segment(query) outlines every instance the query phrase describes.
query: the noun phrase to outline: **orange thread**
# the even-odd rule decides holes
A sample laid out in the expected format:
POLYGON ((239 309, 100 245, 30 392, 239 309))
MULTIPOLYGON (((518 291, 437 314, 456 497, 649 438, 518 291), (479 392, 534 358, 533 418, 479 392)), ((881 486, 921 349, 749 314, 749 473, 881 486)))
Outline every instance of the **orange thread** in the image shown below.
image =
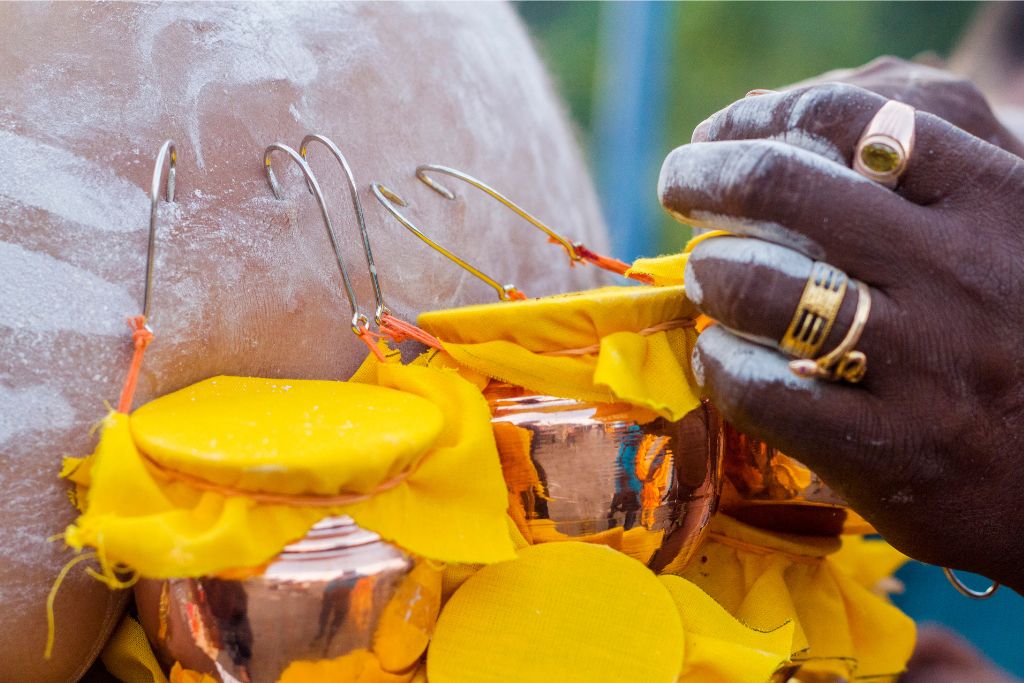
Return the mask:
MULTIPOLYGON (((694 327, 695 323, 694 320, 686 319, 678 319, 661 323, 641 330, 635 333, 644 336, 649 336, 661 332, 677 329, 694 327)), ((594 354, 600 351, 600 344, 598 343, 586 347, 570 349, 540 352, 540 355, 551 356, 577 356, 594 354)))
POLYGON ((394 316, 388 312, 384 312, 381 317, 379 325, 381 333, 388 337, 396 343, 411 340, 419 342, 431 348, 440 350, 442 348, 440 340, 418 327, 394 316))
POLYGON ((524 301, 528 299, 527 295, 521 291, 517 289, 510 289, 508 293, 510 300, 524 301))
POLYGON ((145 316, 140 315, 128 318, 128 325, 132 331, 133 355, 129 369, 123 386, 118 405, 118 412, 127 414, 131 409, 143 358, 146 349, 155 336, 147 326, 145 316))
POLYGON ((200 490, 213 492, 230 497, 244 497, 260 503, 301 507, 335 507, 349 505, 365 501, 380 493, 393 489, 403 483, 416 471, 418 464, 383 482, 367 493, 359 493, 349 492, 332 495, 312 494, 280 494, 247 490, 220 484, 175 470, 170 469, 158 463, 145 453, 139 452, 144 464, 157 475, 169 480, 176 481, 200 490))
POLYGON ((631 266, 627 263, 618 259, 600 254, 589 249, 581 244, 575 244, 574 249, 579 256, 586 261, 601 268, 618 274, 648 285, 653 284, 654 280, 652 276, 642 273, 635 273, 626 275, 631 266))
POLYGON ((360 341, 365 344, 372 354, 381 362, 387 362, 383 352, 378 346, 376 342, 377 335, 371 332, 365 327, 360 327, 358 332, 356 334, 360 341))
POLYGON ((715 532, 708 532, 708 538, 723 545, 739 550, 762 556, 778 555, 797 563, 814 565, 822 563, 825 559, 821 556, 807 555, 784 551, 744 541, 715 532))

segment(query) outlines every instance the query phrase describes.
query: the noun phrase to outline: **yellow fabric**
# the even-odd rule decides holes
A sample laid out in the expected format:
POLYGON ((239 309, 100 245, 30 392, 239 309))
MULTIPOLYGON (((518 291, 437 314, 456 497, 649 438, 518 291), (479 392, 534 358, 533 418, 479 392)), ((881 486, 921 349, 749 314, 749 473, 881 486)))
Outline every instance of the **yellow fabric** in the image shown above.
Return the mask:
POLYGON ((169 683, 218 683, 216 679, 209 675, 196 672, 191 670, 185 669, 179 663, 175 663, 171 670, 169 683))
POLYGON ((550 395, 604 403, 623 402, 647 408, 668 419, 678 419, 699 405, 699 392, 689 364, 697 332, 691 327, 641 334, 644 330, 675 321, 693 321, 698 311, 685 297, 683 287, 612 287, 532 300, 473 306, 425 313, 419 316, 419 325, 441 340, 445 350, 458 364, 490 377, 550 395), (569 350, 582 353, 555 356, 569 350))
POLYGON ((340 683, 409 683, 415 675, 415 670, 404 673, 392 673, 382 669, 378 660, 373 653, 365 649, 359 649, 337 658, 327 660, 307 661, 299 661, 291 663, 279 679, 277 683, 326 683, 336 681, 340 683))
MULTIPOLYGON (((804 671, 828 673, 854 679, 896 675, 903 670, 915 644, 915 623, 882 597, 873 593, 846 570, 858 562, 848 557, 838 562, 830 556, 840 548, 838 539, 794 536, 761 531, 720 514, 711 520, 709 538, 695 560, 679 574, 704 590, 737 619, 756 630, 771 631, 790 621, 794 624, 792 651, 794 661, 803 663, 804 671)), ((858 549, 852 545, 847 549, 854 554, 858 549)))
POLYGON ((100 658, 107 671, 122 683, 169 683, 156 659, 144 631, 139 623, 130 616, 125 616, 115 632, 102 651, 100 658))
POLYGON ((287 403, 276 394, 265 403, 250 396, 234 400, 220 392, 208 393, 190 388, 136 411, 146 417, 137 430, 134 417, 112 412, 106 419, 99 446, 86 465, 73 468, 77 479, 89 478, 86 510, 64 534, 71 548, 96 547, 108 579, 112 565, 122 565, 150 578, 206 575, 265 563, 322 517, 342 513, 416 555, 448 562, 492 563, 514 557, 505 515, 507 498, 490 426, 488 406, 476 388, 453 372, 389 363, 376 366, 376 386, 336 382, 213 379, 248 394, 256 381, 292 386, 286 393, 305 407, 287 403), (137 439, 158 447, 158 457, 179 467, 182 462, 205 480, 230 479, 232 484, 256 485, 265 491, 279 485, 282 493, 305 493, 288 474, 295 470, 297 481, 324 494, 328 481, 338 492, 369 493, 367 500, 328 508, 261 503, 243 495, 201 490, 155 473, 141 455, 137 439), (347 411, 330 393, 335 389, 347 396, 361 392, 388 402, 399 392, 411 395, 399 413, 378 405, 380 413, 414 422, 422 415, 425 426, 414 428, 376 419, 376 410, 347 411), (238 476, 223 464, 220 439, 226 439, 234 455, 238 476), (309 413, 306 428, 296 428, 294 420, 309 413), (253 440, 281 459, 266 458, 253 440), (172 421, 171 416, 198 418, 187 422, 172 421), (170 407, 169 416, 160 415, 160 404, 170 407), (318 412, 329 412, 323 419, 311 417, 318 412), (392 481, 387 491, 375 488, 392 481), (195 397, 195 410, 185 407, 195 397), (425 441, 414 445, 414 435, 425 441))
POLYGON ((673 599, 679 612, 685 636, 685 658, 679 678, 680 683, 765 683, 777 669, 788 662, 794 631, 794 624, 788 621, 772 631, 762 632, 749 628, 737 620, 696 585, 677 576, 663 575, 659 577, 673 599))
POLYGON ((644 275, 650 277, 654 286, 676 286, 684 284, 684 270, 689 253, 674 254, 648 258, 637 258, 625 274, 627 278, 633 275, 644 275))
POLYGON ((444 424, 440 407, 413 393, 359 383, 308 380, 294 381, 222 376, 206 380, 154 400, 131 413, 130 428, 137 448, 164 467, 218 484, 247 490, 289 494, 335 494, 341 490, 366 491, 404 471, 434 445, 444 424))
POLYGON ((683 633, 676 605, 660 581, 642 564, 608 548, 590 544, 567 542, 532 546, 520 550, 517 560, 487 566, 468 579, 443 608, 427 658, 427 677, 430 683, 506 683, 548 681, 592 683, 611 681, 618 683, 670 683, 676 680, 683 661, 683 633))

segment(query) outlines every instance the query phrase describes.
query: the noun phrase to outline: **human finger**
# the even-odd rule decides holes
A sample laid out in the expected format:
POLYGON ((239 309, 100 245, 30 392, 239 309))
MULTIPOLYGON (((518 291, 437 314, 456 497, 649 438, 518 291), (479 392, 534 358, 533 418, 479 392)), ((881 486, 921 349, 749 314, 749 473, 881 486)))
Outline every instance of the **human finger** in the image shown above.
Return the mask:
POLYGON ((797 377, 790 370, 786 359, 777 352, 741 338, 720 326, 712 326, 699 336, 693 362, 695 374, 716 407, 728 421, 746 434, 765 441, 796 457, 807 453, 818 455, 812 461, 816 471, 838 491, 848 487, 848 483, 862 480, 866 467, 877 469, 881 447, 890 442, 882 415, 872 394, 860 385, 851 385, 797 377))
MULTIPOLYGON (((813 260, 797 252, 781 246, 751 238, 722 237, 703 242, 695 248, 687 262, 685 276, 687 295, 702 311, 744 338, 770 348, 778 348, 795 314, 814 264, 813 260)), ((859 296, 857 288, 850 281, 830 332, 822 341, 822 353, 837 347, 851 326, 859 296)), ((890 312, 876 293, 871 331, 861 338, 858 348, 873 358, 886 357, 883 349, 878 348, 879 318, 890 312)))
MULTIPOLYGON (((857 144, 863 132, 888 99, 871 91, 844 83, 827 83, 776 93, 770 93, 737 101, 701 125, 697 141, 704 142, 759 139, 777 140, 802 148, 847 167, 851 166, 857 144)), ((896 192, 916 204, 927 205, 962 195, 972 187, 983 187, 1003 176, 1014 157, 938 117, 922 110, 915 113, 915 140, 896 192)))
POLYGON ((679 220, 701 227, 718 228, 788 246, 818 260, 823 260, 863 278, 868 271, 880 278, 891 277, 896 264, 880 238, 898 227, 900 239, 910 248, 924 247, 931 237, 921 209, 848 168, 806 150, 777 141, 747 140, 684 145, 670 153, 663 165, 659 181, 659 195, 663 206, 679 220))

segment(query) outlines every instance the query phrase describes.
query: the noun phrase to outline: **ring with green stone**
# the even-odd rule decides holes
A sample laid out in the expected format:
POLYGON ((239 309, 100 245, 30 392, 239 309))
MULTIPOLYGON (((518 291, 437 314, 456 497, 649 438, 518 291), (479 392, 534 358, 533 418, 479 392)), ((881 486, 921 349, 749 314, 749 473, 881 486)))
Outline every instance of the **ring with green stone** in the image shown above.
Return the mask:
POLYGON ((912 150, 915 134, 915 113, 913 107, 890 99, 875 115, 862 134, 855 150, 853 161, 853 169, 862 175, 889 188, 896 188, 901 175, 905 170, 912 150))

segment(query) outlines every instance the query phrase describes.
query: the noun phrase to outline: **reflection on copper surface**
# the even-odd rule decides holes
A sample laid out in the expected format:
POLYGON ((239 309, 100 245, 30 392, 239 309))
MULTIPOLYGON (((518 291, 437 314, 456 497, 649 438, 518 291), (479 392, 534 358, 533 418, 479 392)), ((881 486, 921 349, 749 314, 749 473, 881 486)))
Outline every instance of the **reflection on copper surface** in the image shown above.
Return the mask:
POLYGON ((661 571, 681 568, 695 550, 716 507, 721 479, 715 418, 705 405, 674 422, 625 404, 602 404, 533 394, 521 388, 493 381, 484 392, 492 409, 492 422, 509 494, 510 514, 519 529, 530 543, 571 540, 608 544, 661 571))
POLYGON ((331 518, 318 523, 305 538, 289 546, 262 571, 242 578, 207 577, 140 581, 135 590, 140 619, 165 668, 178 661, 186 668, 211 675, 224 683, 275 683, 292 662, 334 659, 358 650, 374 651, 385 668, 390 663, 408 669, 422 654, 440 606, 440 574, 372 533, 355 526, 349 518, 331 518))
POLYGON ((807 466, 760 441, 744 434, 722 421, 723 464, 725 475, 721 504, 723 511, 749 524, 782 532, 825 535, 844 533, 874 533, 874 529, 807 466))

